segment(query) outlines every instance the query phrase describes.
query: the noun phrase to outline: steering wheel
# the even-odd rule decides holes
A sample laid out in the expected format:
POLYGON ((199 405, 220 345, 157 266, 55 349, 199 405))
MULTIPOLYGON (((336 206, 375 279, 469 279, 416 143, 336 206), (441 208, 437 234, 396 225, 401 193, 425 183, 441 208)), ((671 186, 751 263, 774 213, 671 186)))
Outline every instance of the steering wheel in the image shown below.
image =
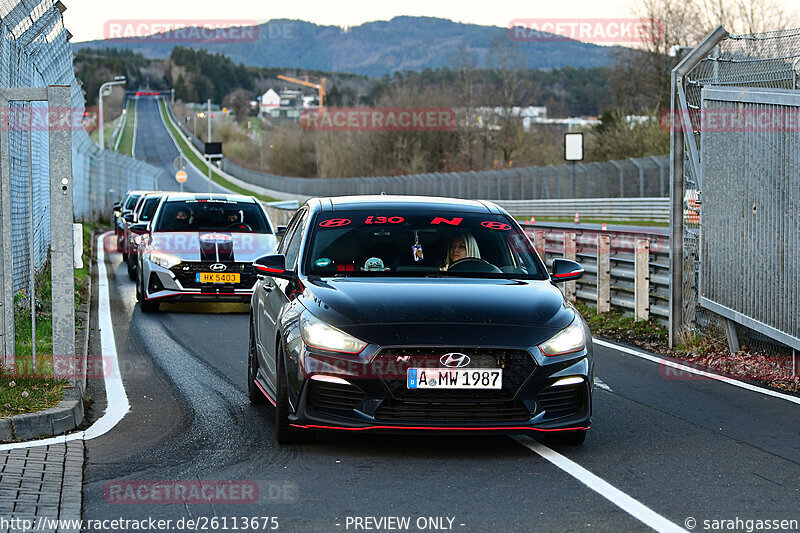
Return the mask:
POLYGON ((228 226, 228 229, 242 229, 248 231, 252 231, 252 228, 248 225, 244 223, 235 223, 228 226))
POLYGON ((481 258, 469 257, 465 257, 454 262, 448 267, 448 271, 461 272, 471 272, 494 273, 502 273, 502 271, 496 266, 481 258))

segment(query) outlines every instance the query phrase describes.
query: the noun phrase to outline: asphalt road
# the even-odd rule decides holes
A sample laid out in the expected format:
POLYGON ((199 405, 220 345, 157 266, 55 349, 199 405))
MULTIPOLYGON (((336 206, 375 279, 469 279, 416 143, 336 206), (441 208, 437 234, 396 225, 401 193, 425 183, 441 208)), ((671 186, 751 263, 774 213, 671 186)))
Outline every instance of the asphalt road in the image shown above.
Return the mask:
MULTIPOLYGON (((179 152, 161 118, 156 97, 139 96, 136 111, 136 139, 134 155, 139 159, 164 170, 158 180, 159 190, 178 191, 180 186, 174 179, 176 170, 173 165, 174 160, 178 157, 179 152)), ((183 190, 189 192, 208 192, 208 179, 190 165, 186 170, 188 178, 184 185, 183 190)), ((216 184, 212 184, 212 192, 227 192, 225 189, 216 184)))
MULTIPOLYGON (((696 519, 694 530, 702 532, 705 520, 800 520, 800 405, 712 380, 667 375, 658 364, 596 345, 596 375, 606 386, 595 389, 593 426, 582 447, 553 447, 559 455, 548 460, 548 449, 506 436, 433 437, 327 433, 312 445, 280 446, 275 443, 271 408, 250 406, 246 390, 247 313, 240 307, 165 306, 160 314, 144 315, 135 303, 135 292, 117 253, 108 254, 111 308, 118 354, 131 411, 109 434, 87 442, 83 519, 172 519, 224 516, 231 531, 234 518, 275 517, 281 531, 432 530, 479 531, 634 531, 684 529, 696 519), (168 481, 225 480, 257 484, 258 496, 254 502, 242 504, 117 503, 107 492, 125 481, 161 482, 168 481), (354 517, 410 517, 410 528, 373 527, 375 522, 356 523, 354 517), (441 525, 426 518, 445 517, 441 525)), ((146 100, 141 102, 137 157, 171 167, 173 143, 159 142, 157 126, 145 133, 142 125, 154 123, 146 100)), ((103 413, 102 380, 91 380, 97 400, 89 415, 96 418, 103 413)))

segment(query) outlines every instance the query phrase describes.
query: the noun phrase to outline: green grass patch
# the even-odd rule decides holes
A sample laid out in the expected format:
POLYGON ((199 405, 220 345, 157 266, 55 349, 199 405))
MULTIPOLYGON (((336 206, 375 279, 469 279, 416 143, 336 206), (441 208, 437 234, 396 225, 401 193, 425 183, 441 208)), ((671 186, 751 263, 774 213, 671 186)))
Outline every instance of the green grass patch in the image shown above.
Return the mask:
MULTIPOLYGON (((33 361, 33 331, 30 305, 24 300, 30 296, 21 293, 16 296, 17 310, 15 314, 15 370, 3 369, 0 373, 0 417, 4 417, 42 410, 57 405, 63 397, 63 390, 70 385, 68 381, 54 378, 52 351, 52 289, 49 262, 36 277, 35 285, 36 337, 36 362, 33 361)), ((91 240, 93 230, 101 228, 98 224, 89 223, 83 225, 84 267, 80 269, 75 269, 75 299, 76 311, 89 299, 88 289, 91 259, 91 240)), ((76 316, 76 328, 82 329, 88 327, 76 316)))
MULTIPOLYGON (((171 134, 176 141, 182 153, 203 175, 208 176, 208 164, 189 147, 189 142, 173 124, 171 120, 167 117, 166 103, 163 99, 159 99, 159 106, 162 118, 171 134)), ((258 194, 246 189, 233 184, 220 175, 211 165, 212 177, 212 181, 236 193, 246 195, 253 196, 264 202, 269 202, 276 201, 276 199, 265 195, 258 194)))
POLYGON ((135 100, 131 99, 128 99, 126 110, 127 119, 126 120, 125 126, 121 134, 122 136, 119 146, 119 153, 121 153, 130 156, 132 155, 132 149, 135 132, 134 125, 135 127, 135 100))
MULTIPOLYGON (((648 220, 618 220, 610 221, 605 219, 581 218, 581 224, 587 223, 592 224, 600 224, 605 223, 609 225, 643 226, 652 227, 662 227, 669 228, 669 222, 664 222, 648 220)), ((536 222, 574 223, 574 217, 540 217, 536 216, 536 222)), ((514 218, 520 222, 526 222, 530 220, 530 217, 517 216, 514 218)))

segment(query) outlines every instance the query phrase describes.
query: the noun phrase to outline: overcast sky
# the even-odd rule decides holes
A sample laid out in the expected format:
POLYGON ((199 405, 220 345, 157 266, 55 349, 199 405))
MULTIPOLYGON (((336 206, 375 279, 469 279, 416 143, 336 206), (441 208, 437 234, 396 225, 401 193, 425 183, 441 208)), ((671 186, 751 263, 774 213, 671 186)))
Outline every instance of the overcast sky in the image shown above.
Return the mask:
POLYGON ((137 21, 203 19, 220 20, 241 19, 261 22, 279 18, 298 19, 326 25, 353 26, 376 20, 387 20, 400 15, 441 17, 459 22, 507 27, 510 20, 522 18, 601 18, 630 17, 637 0, 514 0, 510 1, 430 0, 303 0, 290 2, 242 0, 62 0, 67 7, 64 18, 67 29, 73 34, 73 42, 102 39, 104 24, 111 20, 137 21))

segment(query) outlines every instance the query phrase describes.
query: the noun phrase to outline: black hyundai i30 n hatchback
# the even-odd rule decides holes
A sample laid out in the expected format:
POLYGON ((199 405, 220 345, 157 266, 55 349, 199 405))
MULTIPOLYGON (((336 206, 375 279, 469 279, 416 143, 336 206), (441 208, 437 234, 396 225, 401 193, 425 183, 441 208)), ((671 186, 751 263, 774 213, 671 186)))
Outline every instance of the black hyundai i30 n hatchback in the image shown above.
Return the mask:
POLYGON ((254 403, 271 402, 275 408, 277 441, 287 443, 307 441, 320 430, 451 433, 462 432, 538 433, 550 441, 574 445, 583 442, 591 421, 593 377, 592 341, 587 324, 555 284, 579 278, 584 271, 577 263, 556 258, 549 273, 520 226, 501 208, 491 202, 385 195, 310 199, 291 219, 276 254, 259 258, 252 264, 259 276, 252 298, 248 368, 249 398, 254 403))

